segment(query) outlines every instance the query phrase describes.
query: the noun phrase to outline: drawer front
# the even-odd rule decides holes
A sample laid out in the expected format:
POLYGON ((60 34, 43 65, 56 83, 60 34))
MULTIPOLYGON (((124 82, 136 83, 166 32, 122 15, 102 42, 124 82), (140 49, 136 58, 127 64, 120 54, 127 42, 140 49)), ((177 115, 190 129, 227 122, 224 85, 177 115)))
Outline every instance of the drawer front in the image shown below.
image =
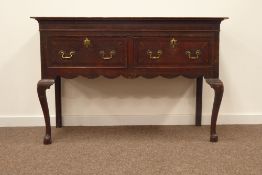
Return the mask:
POLYGON ((47 45, 47 63, 48 67, 103 67, 107 68, 109 67, 116 68, 120 67, 122 68, 127 66, 127 41, 125 38, 113 37, 99 37, 71 36, 53 36, 48 38, 47 45))
POLYGON ((182 67, 189 66, 203 66, 211 64, 211 42, 212 42, 210 38, 202 39, 204 38, 186 37, 147 37, 145 38, 136 38, 134 42, 135 54, 135 58, 134 63, 136 67, 171 67, 184 66, 182 67))

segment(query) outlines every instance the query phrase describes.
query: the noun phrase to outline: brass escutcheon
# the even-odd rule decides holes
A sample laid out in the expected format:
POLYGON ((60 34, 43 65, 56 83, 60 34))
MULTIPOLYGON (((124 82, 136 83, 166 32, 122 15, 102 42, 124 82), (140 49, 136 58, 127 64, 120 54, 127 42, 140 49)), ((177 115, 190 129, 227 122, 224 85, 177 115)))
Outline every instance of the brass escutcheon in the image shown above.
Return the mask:
POLYGON ((176 48, 175 47, 177 44, 177 40, 174 38, 173 37, 170 41, 170 45, 172 48, 176 48))
POLYGON ((91 44, 91 40, 88 40, 90 39, 86 37, 83 42, 84 45, 87 49, 91 44))

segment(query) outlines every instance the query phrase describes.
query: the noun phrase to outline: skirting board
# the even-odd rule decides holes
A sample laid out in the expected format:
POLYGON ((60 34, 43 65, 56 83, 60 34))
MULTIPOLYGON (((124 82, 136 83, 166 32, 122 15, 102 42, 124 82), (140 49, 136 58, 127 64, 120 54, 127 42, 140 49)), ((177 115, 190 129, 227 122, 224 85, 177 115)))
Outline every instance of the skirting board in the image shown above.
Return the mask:
MULTIPOLYGON (((154 115, 136 116, 138 115, 132 116, 127 115, 115 116, 104 116, 98 115, 100 116, 63 116, 63 125, 66 126, 108 126, 131 125, 194 125, 195 120, 194 116, 190 115, 154 115)), ((44 120, 43 116, 0 116, 0 127, 18 127, 39 126, 44 126, 44 120)), ((231 124, 262 124, 262 115, 220 115, 218 119, 218 124, 222 125, 231 124)), ((210 115, 204 115, 202 119, 202 125, 210 125, 210 115)), ((52 126, 55 126, 55 117, 51 115, 51 122, 52 126)))

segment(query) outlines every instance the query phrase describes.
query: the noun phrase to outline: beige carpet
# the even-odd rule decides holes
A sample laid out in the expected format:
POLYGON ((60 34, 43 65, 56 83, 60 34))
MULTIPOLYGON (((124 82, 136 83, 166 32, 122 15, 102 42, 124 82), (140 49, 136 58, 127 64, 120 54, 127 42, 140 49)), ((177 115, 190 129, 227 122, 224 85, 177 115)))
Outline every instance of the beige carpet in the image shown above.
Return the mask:
POLYGON ((66 127, 58 129, 53 128, 53 145, 43 146, 42 141, 44 128, 40 127, 28 128, 0 128, 0 175, 37 175, 41 174, 52 175, 69 175, 73 174, 78 175, 84 174, 93 175, 196 175, 262 175, 262 125, 234 125, 232 126, 218 126, 219 142, 214 144, 209 142, 209 126, 196 127, 194 126, 139 126, 117 127, 66 127))

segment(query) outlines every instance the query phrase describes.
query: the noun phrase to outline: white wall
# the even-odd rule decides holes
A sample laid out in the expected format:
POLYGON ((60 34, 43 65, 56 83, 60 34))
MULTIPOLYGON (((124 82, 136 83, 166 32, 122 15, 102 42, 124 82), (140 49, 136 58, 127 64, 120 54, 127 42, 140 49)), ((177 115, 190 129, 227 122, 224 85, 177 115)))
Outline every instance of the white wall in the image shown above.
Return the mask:
MULTIPOLYGON (((224 98, 221 106, 219 123, 262 123, 262 77, 262 21, 261 0, 222 0, 218 1, 210 0, 159 0, 134 0, 130 1, 118 0, 103 1, 77 0, 72 1, 60 0, 22 0, 0 0, 0 46, 1 50, 0 69, 1 82, 0 99, 0 126, 23 125, 36 125, 43 124, 42 114, 36 91, 36 84, 40 77, 40 56, 38 23, 28 17, 33 16, 81 16, 85 17, 100 16, 105 17, 116 16, 139 16, 143 17, 148 16, 184 17, 188 16, 197 17, 218 17, 225 16, 231 18, 221 23, 220 58, 220 78, 224 81, 225 89, 224 98)), ((90 80, 83 78, 63 81, 63 114, 69 118, 64 119, 67 125, 80 124, 76 119, 69 116, 90 116, 84 122, 96 124, 106 124, 105 121, 114 124, 134 124, 154 124, 193 124, 193 119, 195 100, 195 81, 180 77, 172 80, 158 78, 149 80, 141 78, 130 80, 119 78, 112 80, 101 78, 90 80), (103 120, 97 121, 100 116, 103 120)), ((213 101, 213 91, 205 83, 203 97, 203 113, 205 117, 205 123, 208 123, 213 101)), ((54 115, 54 86, 48 92, 51 115, 54 115)))

